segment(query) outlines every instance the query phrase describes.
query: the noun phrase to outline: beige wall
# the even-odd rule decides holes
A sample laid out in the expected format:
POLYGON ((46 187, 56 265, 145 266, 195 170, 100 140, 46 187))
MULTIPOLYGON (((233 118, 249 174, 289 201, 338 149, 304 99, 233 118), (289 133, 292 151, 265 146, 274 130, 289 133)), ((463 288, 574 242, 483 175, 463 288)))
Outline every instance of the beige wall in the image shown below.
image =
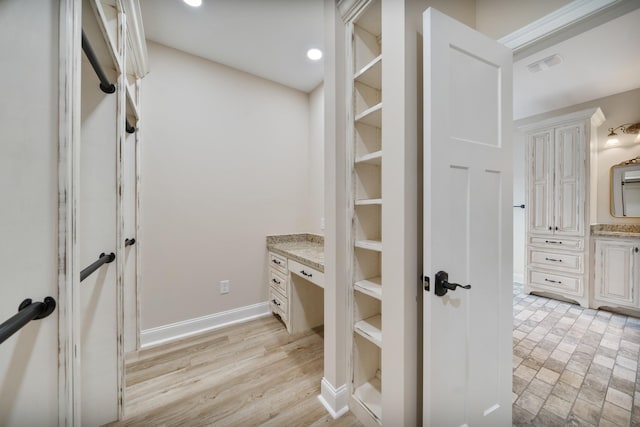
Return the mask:
MULTIPOLYGON (((0 68, 4 84, 0 100, 0 217, 0 323, 17 313, 19 304, 27 297, 36 302, 52 295, 58 303, 57 243, 58 199, 58 29, 59 1, 26 2, 17 0, 0 1, 0 68)), ((49 317, 31 322, 0 345, 0 424, 4 426, 23 426, 58 425, 58 309, 49 317)))
POLYGON ((475 28, 496 40, 519 29, 565 5, 573 0, 476 0, 475 13, 475 28))
POLYGON ((308 231, 316 223, 309 211, 309 98, 307 94, 155 43, 148 43, 151 73, 144 79, 141 96, 144 101, 144 136, 141 148, 142 170, 141 254, 142 258, 141 315, 142 330, 267 301, 265 235, 308 231), (231 280, 230 294, 219 295, 220 280, 231 280))

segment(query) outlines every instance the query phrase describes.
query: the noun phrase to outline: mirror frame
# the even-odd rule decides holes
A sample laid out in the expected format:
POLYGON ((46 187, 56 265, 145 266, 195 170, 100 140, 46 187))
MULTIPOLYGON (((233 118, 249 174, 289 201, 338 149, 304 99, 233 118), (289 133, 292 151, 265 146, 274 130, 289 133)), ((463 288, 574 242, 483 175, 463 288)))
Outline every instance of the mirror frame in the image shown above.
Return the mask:
POLYGON ((610 191, 610 216, 617 218, 640 218, 640 216, 631 216, 615 215, 614 208, 614 169, 617 167, 621 167, 633 165, 637 165, 640 166, 640 156, 613 165, 610 169, 610 183, 609 187, 610 191))

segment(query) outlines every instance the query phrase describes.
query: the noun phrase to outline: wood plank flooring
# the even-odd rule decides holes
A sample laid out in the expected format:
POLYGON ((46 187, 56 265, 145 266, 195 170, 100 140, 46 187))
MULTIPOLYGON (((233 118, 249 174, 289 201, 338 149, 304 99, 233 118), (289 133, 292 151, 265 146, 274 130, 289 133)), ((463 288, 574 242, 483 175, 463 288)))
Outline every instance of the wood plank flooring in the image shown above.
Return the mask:
POLYGON ((321 328, 291 336, 279 320, 270 316, 127 355, 126 367, 126 395, 125 418, 109 426, 324 426, 348 427, 361 425, 351 412, 334 421, 318 400, 323 370, 323 337, 321 328))

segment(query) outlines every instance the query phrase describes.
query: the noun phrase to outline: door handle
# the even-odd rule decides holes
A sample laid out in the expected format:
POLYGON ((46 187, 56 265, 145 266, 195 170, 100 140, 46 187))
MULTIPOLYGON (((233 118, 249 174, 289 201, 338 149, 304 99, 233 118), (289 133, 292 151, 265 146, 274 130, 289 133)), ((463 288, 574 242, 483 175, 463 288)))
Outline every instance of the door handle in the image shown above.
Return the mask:
POLYGON ((435 276, 435 294, 438 296, 443 296, 450 290, 454 291, 458 287, 465 289, 470 289, 472 285, 461 285, 456 283, 452 283, 448 282, 448 273, 444 271, 439 271, 435 276))

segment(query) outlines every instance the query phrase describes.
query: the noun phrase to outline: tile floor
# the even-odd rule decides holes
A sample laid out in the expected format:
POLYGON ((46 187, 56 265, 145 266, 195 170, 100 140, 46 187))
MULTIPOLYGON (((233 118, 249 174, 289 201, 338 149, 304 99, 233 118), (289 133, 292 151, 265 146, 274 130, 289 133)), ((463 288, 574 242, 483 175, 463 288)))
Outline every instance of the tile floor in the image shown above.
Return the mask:
POLYGON ((598 310, 584 309, 579 306, 541 297, 523 294, 521 285, 516 285, 514 289, 513 368, 513 426, 640 426, 640 319, 598 310))

